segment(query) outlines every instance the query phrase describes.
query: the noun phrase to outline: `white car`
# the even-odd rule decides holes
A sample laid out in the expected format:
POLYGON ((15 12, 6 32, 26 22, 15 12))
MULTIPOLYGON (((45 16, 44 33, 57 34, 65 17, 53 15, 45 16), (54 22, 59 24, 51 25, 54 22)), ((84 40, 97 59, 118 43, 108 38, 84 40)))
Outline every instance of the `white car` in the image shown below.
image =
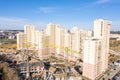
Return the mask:
POLYGON ((114 62, 115 65, 120 66, 120 60, 116 60, 118 61, 114 62))

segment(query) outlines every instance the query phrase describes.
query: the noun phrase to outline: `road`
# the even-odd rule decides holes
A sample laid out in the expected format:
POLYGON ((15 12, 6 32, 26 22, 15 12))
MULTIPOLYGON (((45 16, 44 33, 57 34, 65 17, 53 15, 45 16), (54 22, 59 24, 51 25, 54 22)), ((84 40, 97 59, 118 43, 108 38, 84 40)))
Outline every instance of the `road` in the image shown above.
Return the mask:
POLYGON ((109 50, 110 52, 110 54, 115 54, 116 56, 120 56, 120 53, 117 52, 113 50, 109 50))
POLYGON ((113 68, 113 70, 108 73, 110 74, 106 74, 103 76, 104 77, 99 80, 103 80, 103 78, 106 80, 112 80, 113 77, 119 72, 120 72, 120 66, 116 66, 115 71, 113 68))
MULTIPOLYGON (((107 72, 110 74, 105 74, 100 80, 112 80, 113 77, 119 72, 120 72, 120 66, 118 65, 114 66, 116 65, 114 63, 113 66, 111 70, 112 71, 107 72), (105 79, 103 79, 103 78, 104 78, 105 79)), ((110 54, 115 54, 116 56, 120 56, 120 53, 117 52, 113 50, 110 50, 110 54)), ((111 62, 111 64, 112 64, 112 63, 111 62)))

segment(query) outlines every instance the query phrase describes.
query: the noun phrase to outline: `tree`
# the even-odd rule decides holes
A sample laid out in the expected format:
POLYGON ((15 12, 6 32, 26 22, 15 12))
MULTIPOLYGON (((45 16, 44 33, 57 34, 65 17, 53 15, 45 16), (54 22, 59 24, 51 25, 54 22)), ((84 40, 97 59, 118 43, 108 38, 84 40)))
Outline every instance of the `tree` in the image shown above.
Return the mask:
POLYGON ((0 62, 0 72, 1 76, 0 74, 0 80, 19 80, 18 76, 17 75, 17 71, 16 71, 9 67, 8 63, 4 62, 0 62))
POLYGON ((50 62, 44 62, 44 68, 47 70, 49 70, 50 66, 51 68, 50 62))

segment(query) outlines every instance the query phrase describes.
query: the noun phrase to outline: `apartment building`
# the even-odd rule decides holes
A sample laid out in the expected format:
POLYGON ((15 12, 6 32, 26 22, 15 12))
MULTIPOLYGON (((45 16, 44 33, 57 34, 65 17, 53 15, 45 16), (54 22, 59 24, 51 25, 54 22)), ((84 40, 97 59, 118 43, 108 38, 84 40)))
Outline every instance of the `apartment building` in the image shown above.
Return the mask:
POLYGON ((83 76, 84 76, 92 80, 95 80, 96 78, 97 77, 102 73, 108 68, 108 60, 109 46, 110 30, 111 21, 109 21, 101 19, 96 19, 94 22, 94 32, 93 39, 91 39, 85 40, 84 45, 83 56, 84 54, 83 59, 83 76))

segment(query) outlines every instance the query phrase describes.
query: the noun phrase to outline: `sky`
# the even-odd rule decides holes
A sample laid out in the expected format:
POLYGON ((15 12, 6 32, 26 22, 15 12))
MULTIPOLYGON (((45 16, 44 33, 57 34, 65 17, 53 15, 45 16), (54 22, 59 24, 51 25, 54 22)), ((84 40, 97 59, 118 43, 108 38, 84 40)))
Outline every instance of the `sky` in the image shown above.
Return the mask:
POLYGON ((93 29, 93 21, 100 18, 112 21, 111 30, 120 30, 120 0, 0 0, 0 29, 7 29, 16 30, 18 29, 23 30, 25 25, 27 24, 36 26, 36 29, 45 29, 47 24, 49 23, 53 23, 60 24, 61 27, 70 29, 75 26, 76 26, 81 29, 93 29))

